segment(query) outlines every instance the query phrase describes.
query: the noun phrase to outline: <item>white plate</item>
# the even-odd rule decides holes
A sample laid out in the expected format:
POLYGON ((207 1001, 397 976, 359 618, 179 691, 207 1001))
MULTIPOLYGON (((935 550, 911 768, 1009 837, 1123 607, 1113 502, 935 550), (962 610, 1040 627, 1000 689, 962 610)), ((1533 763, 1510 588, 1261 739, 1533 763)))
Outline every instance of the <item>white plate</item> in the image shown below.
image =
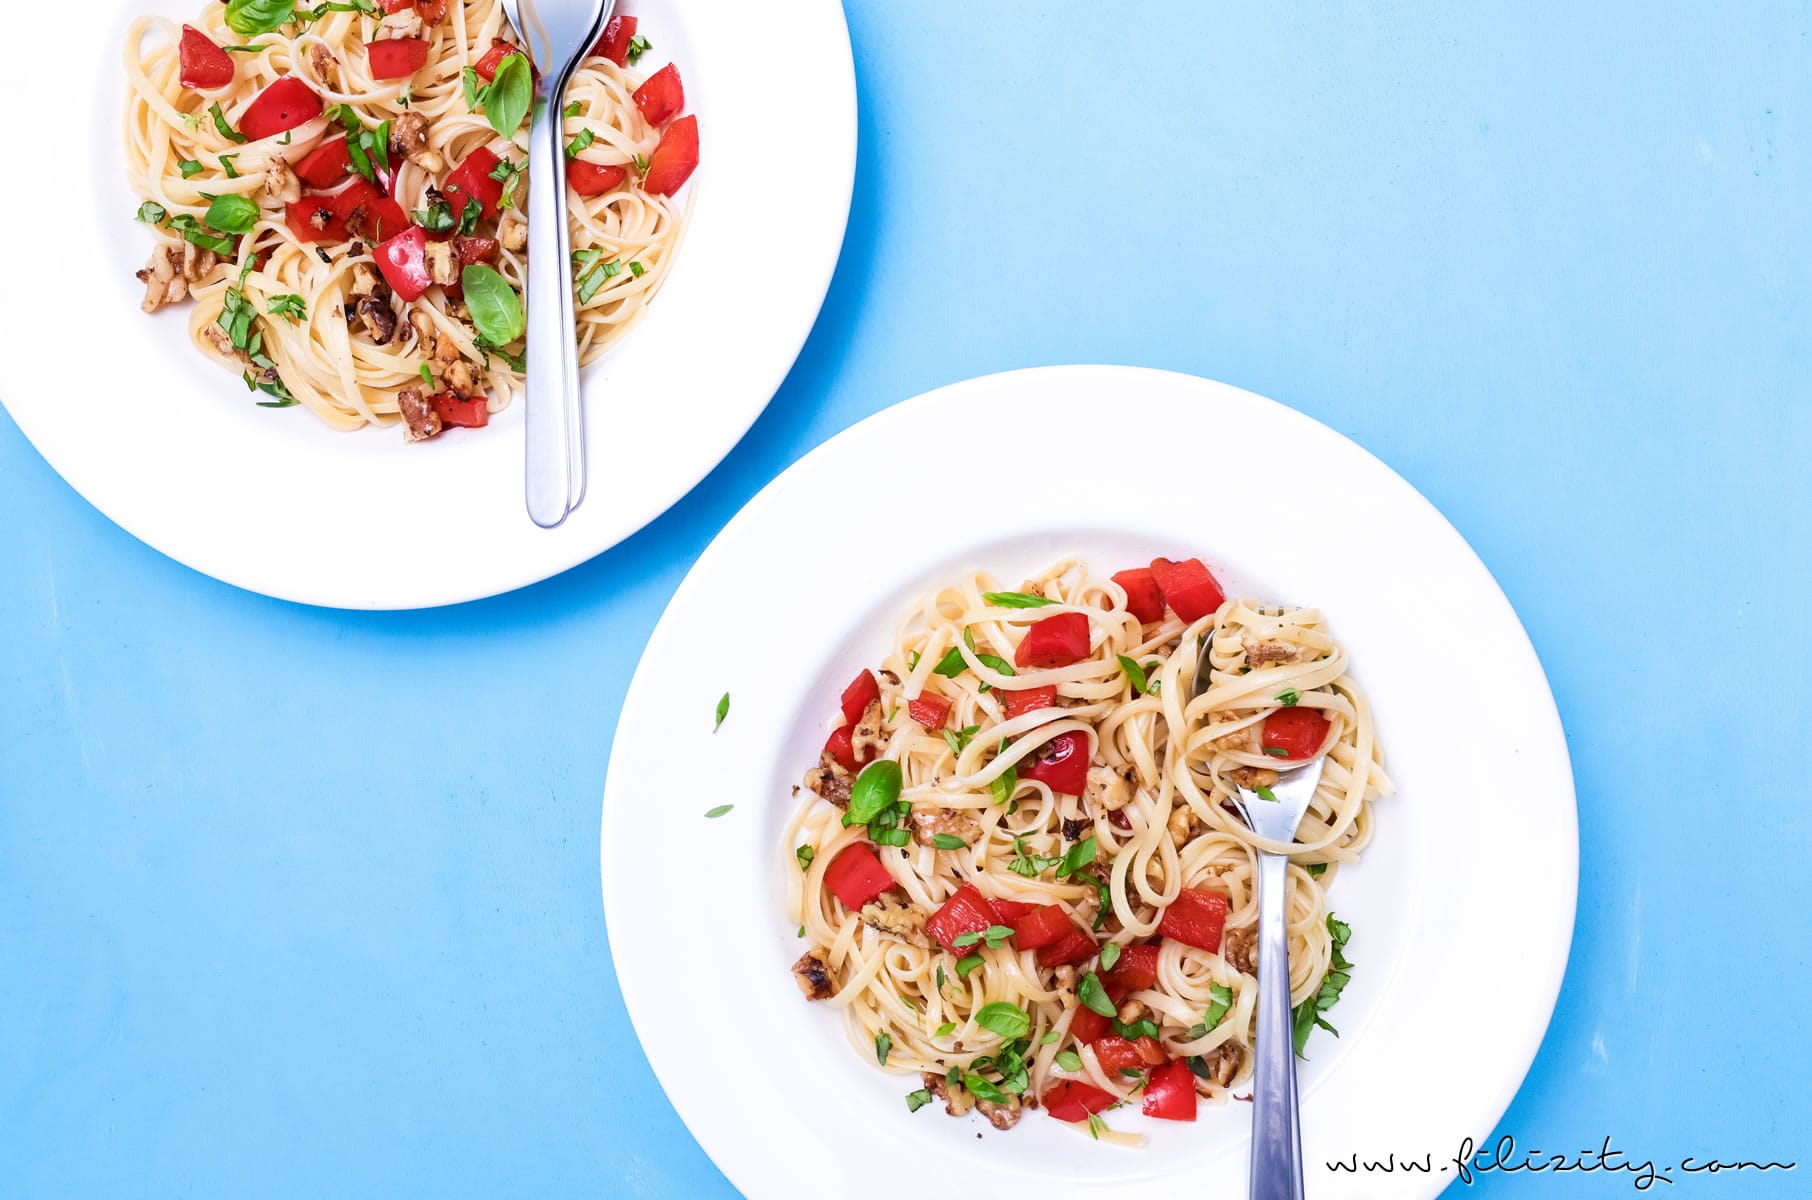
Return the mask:
POLYGON ((802 1180, 860 1179, 864 1196, 923 1198, 929 1181, 960 1181, 965 1194, 1031 1194, 1044 1181, 1066 1196, 1243 1196, 1250 1108, 1205 1108, 1193 1126, 1116 1113, 1112 1124, 1151 1134, 1143 1151, 1101 1146, 1034 1112, 1009 1133, 903 1103, 914 1077, 880 1072, 846 1041, 840 1014, 802 1000, 787 969, 802 949, 781 907, 791 788, 815 761, 844 683, 885 648, 900 604, 964 567, 983 566, 1001 579, 1073 551, 1103 573, 1165 554, 1200 554, 1237 589, 1325 610, 1372 700, 1387 767, 1401 790, 1376 806, 1376 835, 1360 866, 1342 871, 1331 903, 1352 925, 1353 979, 1331 1017, 1343 1037, 1315 1034, 1300 1073, 1309 1195, 1435 1195, 1454 1175, 1439 1169, 1467 1136, 1482 1138, 1508 1105, 1543 1035, 1565 966, 1576 896, 1576 815, 1566 747, 1543 672, 1509 603, 1456 531, 1403 480, 1357 446, 1299 413, 1228 386, 1186 376, 1118 367, 1067 367, 995 375, 937 390, 870 418, 807 455, 750 502, 700 558, 657 626, 627 696, 611 756, 602 820, 602 888, 615 967, 641 1043, 680 1116, 730 1180, 751 1197, 795 1198, 802 1180), (1431 1155, 1434 1175, 1354 1176, 1328 1170, 1329 1160, 1431 1155), (733 708, 715 735, 711 710, 726 689, 733 708), (715 821, 702 813, 723 802, 736 808, 715 821))
POLYGON ((717 465, 765 407, 805 342, 832 276, 849 210, 856 150, 856 102, 848 31, 836 0, 799 0, 777 30, 773 9, 726 0, 627 0, 659 55, 679 63, 701 130, 701 165, 690 185, 696 205, 673 272, 643 322, 585 375, 590 490, 582 507, 557 531, 537 530, 524 511, 522 405, 508 408, 485 433, 406 447, 396 429, 334 434, 303 409, 258 409, 239 381, 191 349, 180 308, 147 318, 137 310, 144 288, 132 277, 151 249, 120 165, 124 29, 145 11, 187 20, 203 0, 121 0, 71 43, 66 12, 57 5, 10 5, 10 35, 18 45, 81 47, 75 66, 67 53, 16 55, 0 84, 9 111, 37 111, 54 95, 60 134, 37 140, 33 176, 54 182, 54 213, 41 186, 0 188, 0 217, 9 229, 39 232, 13 238, 0 316, 20 347, 0 390, 14 419, 50 464, 82 495, 130 533, 189 566, 241 587, 300 602, 352 608, 409 608, 458 602, 525 586, 593 557, 651 521, 717 465), (809 129, 809 153, 778 146, 775 131, 809 129))

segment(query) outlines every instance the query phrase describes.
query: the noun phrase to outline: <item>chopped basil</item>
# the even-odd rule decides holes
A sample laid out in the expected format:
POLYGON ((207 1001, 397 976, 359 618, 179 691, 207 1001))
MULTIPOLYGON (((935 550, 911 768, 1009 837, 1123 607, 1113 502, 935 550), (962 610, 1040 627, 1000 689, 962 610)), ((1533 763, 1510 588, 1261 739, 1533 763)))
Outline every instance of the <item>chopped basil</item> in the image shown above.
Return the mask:
POLYGON ((959 731, 952 731, 945 729, 941 731, 943 738, 950 747, 954 755, 959 757, 979 731, 979 725, 972 725, 959 731))
POLYGON ((644 36, 637 34, 632 37, 626 52, 626 61, 628 65, 634 65, 638 62, 642 55, 652 48, 652 43, 644 36))
POLYGON ((1297 689, 1291 688, 1279 693, 1276 698, 1279 704, 1285 707, 1293 707, 1299 703, 1301 696, 1297 689))
MULTIPOLYGON (((615 259, 599 263, 581 275, 578 281, 577 295, 580 305, 588 303, 609 279, 613 278, 621 273, 621 264, 615 259)), ((603 253, 598 250, 580 252, 593 255, 593 261, 603 253)))
POLYGON ((227 120, 219 103, 215 101, 210 108, 209 112, 220 135, 228 140, 237 144, 245 144, 249 139, 244 135, 233 129, 227 120))
POLYGON ((907 656, 907 662, 909 673, 916 670, 921 657, 917 650, 910 650, 907 656))
POLYGON ((730 812, 734 806, 731 804, 724 804, 706 811, 705 816, 708 818, 718 818, 730 812))
POLYGON ((259 218, 259 208, 256 203, 236 195, 225 195, 213 199, 203 220, 206 225, 223 233, 240 234, 250 233, 259 218))
POLYGON ((1279 757, 1289 757, 1289 751, 1283 747, 1271 746, 1265 746, 1262 751, 1267 755, 1279 757))
MULTIPOLYGON (((946 977, 941 964, 937 966, 935 973, 935 982, 937 990, 940 994, 943 992, 946 977)), ((942 1034, 937 1035, 942 1037, 942 1034)))
POLYGON ((975 1015, 976 1023, 1006 1039, 1014 1039, 1025 1036, 1031 1029, 1031 1018, 1026 1012, 1009 1002, 999 1001, 984 1005, 975 1015))
POLYGON ((236 250, 236 238, 211 232, 192 216, 188 214, 179 214, 170 218, 168 228, 190 243, 223 256, 231 256, 236 250))
POLYGON ((877 1060, 880 1066, 885 1066, 892 1046, 892 1038, 885 1032, 881 1032, 876 1035, 874 1042, 877 1060))
POLYGON ((480 77, 474 67, 468 66, 462 71, 463 93, 464 101, 469 109, 476 110, 479 106, 481 89, 480 77))
POLYGON ((932 1102, 933 1094, 927 1089, 922 1088, 907 1094, 906 1101, 909 1112, 915 1112, 926 1105, 932 1102))
POLYGON ((1130 1024, 1121 1022, 1116 1018, 1113 1022, 1113 1027, 1117 1035, 1129 1041, 1135 1041, 1143 1037, 1158 1038, 1159 1029, 1155 1022, 1145 1018, 1130 1024))
POLYGON ((201 162, 194 160, 179 160, 178 165, 181 174, 184 179, 189 179, 200 173, 205 169, 201 162))
POLYGON ((1103 1017, 1114 1018, 1117 1014, 1117 1010, 1107 994, 1096 973, 1092 971, 1084 975, 1078 989, 1078 995, 1081 1003, 1091 1011, 1103 1017))
POLYGON ((225 21, 234 32, 244 37, 254 37, 270 32, 294 19, 294 0, 226 0, 225 21))
POLYGON ((1005 806, 1011 799, 1017 786, 1018 778, 1017 767, 1013 765, 989 783, 993 804, 1005 806))
POLYGON ((801 925, 797 929, 796 936, 802 939, 805 935, 805 927, 801 925))
POLYGON ((499 272, 485 264, 469 264, 462 270, 461 279, 467 306, 477 331, 490 345, 499 347, 521 337, 524 329, 524 317, 520 299, 515 291, 499 272))
POLYGON ((960 979, 966 981, 968 975, 983 964, 984 960, 980 954, 973 954, 958 960, 955 968, 960 979))
POLYGON ((963 1075, 963 1086, 979 1099, 992 1103, 1001 1104, 1009 1103, 1008 1094, 1004 1092, 994 1083, 973 1072, 968 1072, 963 1075))
MULTIPOLYGON (((978 654, 977 658, 984 665, 1001 675, 1011 677, 1016 674, 1014 667, 1005 660, 997 656, 989 654, 978 654)), ((985 692, 991 690, 992 685, 983 682, 979 690, 985 692)))
POLYGON ((1101 1133, 1108 1130, 1103 1119, 1098 1114, 1089 1113, 1087 1117, 1088 1132, 1092 1138, 1099 1140, 1101 1133))
POLYGON ((578 117, 583 112, 583 104, 579 101, 575 100, 568 104, 563 111, 563 118, 570 119, 578 117))
MULTIPOLYGON (((933 1035, 934 1038, 943 1038, 948 1036, 956 1030, 957 1026, 956 1022, 945 1022, 937 1028, 933 1035)), ((940 981, 940 990, 942 985, 940 981)))
POLYGON ((1319 878, 1326 874, 1328 863, 1314 863, 1306 866, 1305 870, 1312 877, 1319 878))
POLYGON ((293 294, 285 294, 272 297, 267 301, 267 310, 271 315, 284 317, 293 324, 307 318, 306 305, 303 297, 293 294))
POLYGON ((137 211, 137 221, 158 224, 164 221, 168 214, 166 209, 162 205, 152 201, 143 202, 137 211))
POLYGON ((1111 971, 1119 960, 1122 952, 1122 946, 1117 942, 1108 942, 1100 951, 1100 968, 1104 971, 1111 971))
POLYGON ((1278 798, 1274 792, 1269 786, 1260 784, 1253 789, 1255 793, 1259 798, 1268 802, 1274 803, 1278 803, 1278 798))
POLYGON ((1069 878, 1094 863, 1098 853, 1098 840, 1093 834, 1069 848, 1058 862, 1058 878, 1069 878))
POLYGON ((968 844, 959 836, 947 834, 936 834, 933 839, 934 846, 941 850, 952 851, 966 848, 968 844))
POLYGON ((1055 602, 1043 597, 1021 592, 985 592, 982 597, 985 603, 997 607, 1023 609, 1042 607, 1050 605, 1055 602))
POLYGON ((993 925, 982 931, 971 931, 958 935, 951 944, 957 948, 968 948, 984 940, 989 948, 998 948, 1015 933, 1009 926, 993 925))
POLYGON ((1009 863, 1009 870, 1028 878, 1037 878, 1045 871, 1057 866, 1063 861, 1060 857, 1039 856, 1030 854, 1026 850, 1023 837, 1014 837, 1015 858, 1009 863))
POLYGON ((815 848, 809 844, 802 844, 795 849, 795 857, 802 871, 808 870, 815 857, 815 848))
POLYGON ((645 269, 639 261, 632 261, 627 265, 633 277, 639 278, 645 273, 645 269))
POLYGON ((425 386, 432 388, 434 380, 431 368, 429 364, 425 362, 420 365, 419 370, 420 376, 425 386))
POLYGON ((231 53, 240 52, 257 53, 269 48, 271 44, 246 44, 244 45, 226 45, 219 48, 225 52, 231 53))
POLYGON ((437 199, 427 209, 410 211, 410 219, 429 233, 438 234, 452 233, 458 223, 453 215, 450 205, 445 199, 437 199))
POLYGON ((1053 1044, 1059 1041, 1061 1036, 1057 1031, 1053 1030, 1046 1033, 1040 1040, 1040 1045, 1046 1045, 1053 1044))
POLYGON ((224 172, 227 179, 235 179, 240 177, 240 173, 236 167, 236 154, 224 154, 217 157, 219 163, 224 172))
POLYGON ((1072 1050, 1065 1050, 1059 1052, 1055 1057, 1055 1065, 1067 1071, 1076 1072, 1082 1070, 1082 1063, 1078 1054, 1072 1050))
POLYGON ((1125 655, 1118 655, 1117 659, 1132 686, 1134 694, 1146 694, 1149 690, 1148 678, 1145 671, 1136 661, 1125 655))
POLYGON ((566 154, 568 158, 575 158, 596 141, 594 132, 588 128, 583 130, 566 145, 566 154))
POLYGON ((645 174, 648 169, 648 160, 641 154, 638 153, 633 156, 633 160, 637 168, 638 172, 645 174))
POLYGON ((959 648, 952 647, 940 660, 934 669, 934 673, 949 678, 954 678, 963 673, 967 666, 959 648))
POLYGON ((715 710, 715 722, 713 732, 720 728, 726 718, 730 708, 730 694, 726 691, 717 703, 715 710))
POLYGON ((1330 969, 1324 976, 1315 995, 1295 1008, 1293 1025, 1295 1052, 1301 1058, 1307 1040, 1314 1028, 1320 1027, 1339 1037, 1338 1031, 1321 1015, 1337 1003, 1344 988, 1349 981, 1352 964, 1344 957, 1343 949, 1351 935, 1351 926, 1336 919, 1331 912, 1325 920, 1331 937, 1330 969))
POLYGON ((851 795, 845 818, 845 825, 868 825, 898 801, 903 779, 900 764, 894 760, 883 759, 869 764, 862 769, 851 789, 851 795))

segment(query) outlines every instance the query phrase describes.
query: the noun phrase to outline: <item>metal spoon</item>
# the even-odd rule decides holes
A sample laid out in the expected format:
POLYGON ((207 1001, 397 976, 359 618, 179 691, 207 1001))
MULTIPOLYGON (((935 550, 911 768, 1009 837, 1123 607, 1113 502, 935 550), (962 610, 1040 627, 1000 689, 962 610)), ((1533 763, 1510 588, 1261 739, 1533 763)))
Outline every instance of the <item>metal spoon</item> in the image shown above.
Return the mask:
POLYGON ((563 126, 564 93, 579 63, 600 37, 614 0, 505 0, 505 12, 546 85, 546 108, 532 121, 529 137, 528 223, 530 228, 526 350, 527 396, 525 407, 526 473, 525 495, 530 518, 545 529, 557 526, 584 500, 586 473, 582 407, 579 387, 563 126))
MULTIPOLYGON (((1304 1200, 1299 1111, 1296 1085, 1286 912, 1288 858, 1261 850, 1258 855, 1259 934, 1258 993, 1249 1196, 1253 1200, 1304 1200)), ((1248 827, 1259 837, 1276 842, 1292 842, 1323 773, 1325 755, 1279 774, 1278 782, 1270 787, 1271 801, 1242 786, 1235 800, 1248 827)), ((1208 690, 1212 663, 1203 637, 1191 693, 1197 696, 1208 690)))

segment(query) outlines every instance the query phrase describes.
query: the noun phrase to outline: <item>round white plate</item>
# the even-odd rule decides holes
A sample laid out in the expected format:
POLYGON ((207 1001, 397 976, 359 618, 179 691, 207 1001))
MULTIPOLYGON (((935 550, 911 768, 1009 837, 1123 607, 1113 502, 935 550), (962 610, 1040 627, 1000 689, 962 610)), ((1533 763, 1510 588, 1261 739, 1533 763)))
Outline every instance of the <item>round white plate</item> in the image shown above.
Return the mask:
POLYGON ((68 53, 16 55, 0 86, 10 111, 36 111, 55 96, 59 134, 37 139, 31 173, 55 184, 51 209, 43 185, 0 188, 0 218, 15 231, 0 312, 19 349, 0 387, 8 411, 44 457, 80 494, 133 535, 193 568, 245 588, 300 602, 351 608, 412 608, 464 601, 533 583, 591 558, 645 525, 694 486, 738 441, 778 389, 815 320, 836 263, 850 203, 856 151, 856 98, 847 26, 836 0, 799 0, 777 25, 774 9, 722 0, 624 0, 655 47, 642 66, 678 62, 701 127, 701 164, 690 185, 695 207, 673 271, 644 321, 585 375, 589 488, 584 504, 556 531, 538 530, 524 512, 522 405, 513 405, 482 430, 409 447, 396 429, 333 433, 304 409, 261 409, 239 381, 191 348, 181 307, 148 318, 138 311, 144 288, 132 277, 151 250, 121 169, 122 47, 126 26, 146 11, 186 20, 203 0, 118 0, 72 44, 65 10, 55 5, 17 5, 10 31, 18 45, 81 47, 74 66, 68 53), (809 151, 778 146, 775 130, 810 128, 809 151))
POLYGON ((1463 1137, 1482 1138, 1506 1108, 1542 1038, 1565 967, 1576 897, 1576 813, 1566 745, 1542 670, 1509 603, 1457 532, 1408 484, 1350 441, 1292 410, 1225 385, 1176 374, 1116 367, 1061 367, 990 376, 934 391, 874 416, 813 451, 755 497, 697 561, 654 633, 628 693, 612 751, 602 819, 602 882, 609 937, 627 1008, 655 1072, 694 1136, 744 1194, 791 1199, 806 1181, 859 1180, 863 1196, 923 1199, 929 1181, 960 1181, 964 1193, 1167 1196, 1244 1195, 1250 1107, 1205 1107, 1192 1126, 1115 1113, 1110 1124, 1151 1135, 1142 1151, 1100 1145, 1033 1111, 1007 1134, 930 1106, 910 1115, 903 1098, 917 1078, 881 1071, 846 1041, 840 1014, 801 999, 788 968, 803 948, 781 907, 791 789, 816 760, 843 684, 882 652, 901 604, 960 569, 979 565, 1006 582, 1060 554, 1080 553, 1102 574, 1163 555, 1201 555, 1233 590, 1325 611, 1369 693, 1397 795, 1376 806, 1376 835, 1360 866, 1342 871, 1331 905, 1352 927, 1353 978, 1330 1018, 1343 1036, 1316 1033, 1300 1068, 1308 1194, 1433 1196, 1450 1180, 1463 1137), (1428 1156, 1431 1174, 1351 1175, 1327 1162, 1428 1156), (712 708, 727 690, 733 707, 715 735, 712 708))

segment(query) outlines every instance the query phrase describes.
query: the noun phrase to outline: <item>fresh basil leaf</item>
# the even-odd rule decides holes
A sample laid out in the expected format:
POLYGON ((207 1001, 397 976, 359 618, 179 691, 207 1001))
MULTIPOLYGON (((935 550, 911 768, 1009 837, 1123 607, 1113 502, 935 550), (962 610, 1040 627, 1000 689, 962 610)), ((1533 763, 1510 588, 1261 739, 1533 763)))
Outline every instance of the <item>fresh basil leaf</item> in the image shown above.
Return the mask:
POLYGON ((726 691, 717 703, 715 710, 715 721, 713 732, 720 728, 726 718, 730 708, 730 694, 726 691))
POLYGON ((520 299, 515 291, 499 272, 485 264, 469 264, 462 270, 461 279, 468 309, 477 332, 491 345, 500 347, 521 337, 524 330, 524 316, 520 299))
POLYGON ((169 219, 168 229, 177 233, 185 240, 203 249, 210 250, 219 255, 230 257, 236 250, 236 238, 211 232, 192 216, 188 214, 179 214, 169 219))
POLYGON ((1031 1018, 1026 1012, 1009 1002, 999 1001, 984 1005, 975 1015, 976 1023, 1006 1039, 1013 1039, 1025 1036, 1031 1029, 1031 1018))
POLYGON ((984 960, 978 953, 959 959, 955 966, 959 979, 966 981, 968 975, 983 964, 984 960))
POLYGON ((517 53, 506 56, 501 63, 491 84, 483 91, 482 102, 485 118, 499 134, 505 137, 512 137, 530 111, 534 100, 531 70, 527 57, 517 53))
MULTIPOLYGON (((1004 676, 1013 677, 1016 673, 1013 665, 998 656, 978 653, 977 658, 985 666, 1004 676)), ((983 682, 979 690, 983 692, 990 690, 992 685, 983 682)))
POLYGON ((463 91, 463 97, 467 107, 473 110, 479 109, 483 89, 480 84, 480 77, 474 67, 468 66, 462 71, 463 91))
POLYGON ((455 227, 455 222, 449 205, 444 199, 436 201, 425 210, 412 210, 409 215, 412 221, 430 233, 443 234, 452 232, 455 227))
POLYGON ((1136 661, 1125 655, 1117 655, 1118 662, 1130 681, 1135 695, 1148 693, 1148 679, 1144 670, 1136 661))
POLYGON ((863 768, 852 786, 846 821, 851 825, 867 825, 898 800, 903 782, 900 764, 894 760, 880 759, 863 768))
POLYGON ((1279 803, 1278 798, 1270 786, 1260 784, 1253 789, 1258 798, 1271 803, 1279 803))
POLYGON ((1211 1031, 1218 1026, 1232 1007, 1234 996, 1231 988, 1220 984, 1211 984, 1209 988, 1212 1000, 1205 1010, 1202 1026, 1205 1031, 1211 1031))
POLYGON ((627 265, 633 277, 639 278, 646 272, 640 261, 632 261, 627 265))
POLYGON ((1351 935, 1350 924, 1337 920, 1331 912, 1325 920, 1332 942, 1330 969, 1324 976, 1315 995, 1296 1007, 1293 1014, 1293 1031, 1296 1055, 1302 1058, 1307 1039, 1315 1028, 1320 1027, 1339 1037, 1339 1031, 1321 1016, 1337 1003, 1344 988, 1350 980, 1351 963, 1344 956, 1344 947, 1351 935))
POLYGON ((1155 1022, 1148 1019, 1142 1019, 1131 1024, 1121 1022, 1116 1018, 1112 1023, 1116 1035, 1131 1042, 1143 1037, 1149 1037, 1156 1039, 1159 1035, 1159 1029, 1155 1022))
POLYGON ((244 144, 248 142, 248 138, 233 128, 227 120, 219 103, 215 102, 211 106, 209 111, 218 133, 223 137, 236 144, 244 144))
POLYGON ((294 0, 227 0, 225 11, 226 24, 241 37, 253 37, 271 32, 294 19, 294 0))
POLYGON ((205 224, 220 232, 242 235, 251 232, 259 217, 259 208, 256 203, 236 195, 225 195, 214 199, 203 219, 205 224))
POLYGON ((1082 1063, 1078 1054, 1072 1050, 1059 1051, 1054 1060, 1056 1065, 1066 1071, 1077 1072, 1082 1069, 1082 1063))
POLYGON ((1282 747, 1274 746, 1267 746, 1262 748, 1264 753, 1271 756, 1288 758, 1290 754, 1289 750, 1282 747))
POLYGON ((926 1105, 932 1102, 933 1094, 927 1089, 922 1088, 907 1094, 906 1101, 909 1112, 915 1112, 926 1105))
POLYGON ((706 811, 705 816, 712 819, 720 817, 726 814, 732 810, 734 806, 730 804, 724 804, 706 811))
POLYGON ((240 177, 240 173, 236 167, 236 154, 224 154, 217 157, 219 163, 227 179, 235 179, 240 177))
POLYGON ((566 145, 565 151, 568 158, 575 158, 583 151, 591 146, 595 141, 595 134, 588 128, 583 130, 566 145))
POLYGON ((652 48, 652 43, 644 36, 637 34, 632 37, 626 52, 626 61, 628 65, 634 65, 638 62, 642 55, 652 48))
POLYGON ((142 203, 137 211, 137 221, 158 224, 164 221, 168 214, 164 206, 153 201, 147 201, 142 203))
POLYGON ((468 236, 474 233, 482 213, 482 205, 476 198, 468 197, 459 220, 458 233, 463 236, 468 236))
POLYGON ((1024 609, 1048 606, 1056 602, 1043 597, 1021 592, 985 592, 982 597, 985 603, 996 607, 1024 609))
POLYGON ((1280 693, 1275 697, 1279 704, 1285 707, 1294 707, 1300 702, 1301 694, 1297 689, 1291 688, 1280 693))
MULTIPOLYGON (((958 1028, 956 1022, 945 1022, 937 1028, 933 1035, 934 1038, 943 1038, 948 1036, 958 1028)), ((941 991, 942 984, 940 980, 939 987, 941 991)))
POLYGON ((997 1085, 970 1071, 963 1076, 963 1085, 979 1099, 998 1104, 1010 1103, 1008 1096, 997 1085))
POLYGON ((1118 961, 1122 952, 1122 946, 1117 942, 1109 942, 1100 950, 1100 968, 1104 971, 1111 971, 1118 961))
POLYGON ((960 650, 953 646, 940 660, 934 669, 934 673, 949 678, 954 678, 967 669, 967 664, 960 650))
POLYGON ((293 324, 307 318, 306 303, 301 295, 285 294, 272 297, 268 300, 267 310, 271 315, 284 317, 293 324))
POLYGON ((204 170, 203 164, 195 160, 179 160, 178 165, 181 174, 184 179, 192 178, 204 170))
POLYGON ((1069 878, 1088 866, 1092 865, 1098 855, 1098 840, 1093 834, 1070 847, 1058 862, 1058 878, 1069 878))
POLYGON ((904 847, 910 844, 912 835, 903 829, 891 829, 878 832, 871 830, 870 837, 873 842, 878 845, 897 847, 904 847))
POLYGON ((1083 1005, 1096 1014, 1104 1017, 1113 1018, 1117 1016, 1117 1010, 1107 995, 1105 989, 1096 973, 1092 971, 1084 975, 1078 989, 1079 999, 1083 1005))
POLYGON ((1328 863, 1314 863, 1306 866, 1305 870, 1312 877, 1319 878, 1325 875, 1328 867, 1328 863))
POLYGON ((874 1044, 878 1063, 884 1067, 891 1049, 892 1041, 890 1035, 883 1031, 876 1035, 874 1044))
POLYGON ((568 104, 563 111, 563 117, 567 119, 572 119, 577 117, 583 112, 583 107, 582 102, 575 100, 568 104))
POLYGON ((809 844, 802 844, 795 849, 795 857, 802 871, 808 870, 815 857, 815 848, 809 844))
POLYGON ((934 846, 941 850, 952 851, 966 848, 968 844, 959 836, 947 834, 936 834, 933 839, 934 846))

